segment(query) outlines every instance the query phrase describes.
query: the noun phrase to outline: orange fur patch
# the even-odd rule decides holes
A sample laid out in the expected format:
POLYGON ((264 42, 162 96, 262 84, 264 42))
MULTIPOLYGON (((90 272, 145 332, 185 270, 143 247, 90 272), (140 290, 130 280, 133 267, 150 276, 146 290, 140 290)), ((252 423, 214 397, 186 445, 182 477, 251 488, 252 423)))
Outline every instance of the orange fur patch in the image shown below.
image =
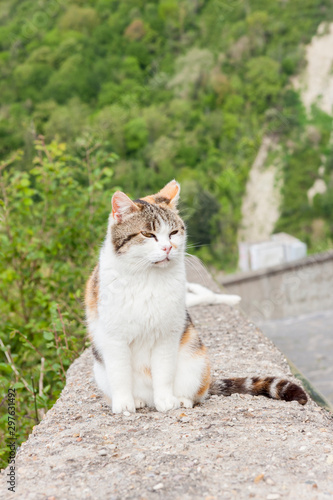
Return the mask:
POLYGON ((164 197, 170 200, 173 200, 177 195, 179 191, 179 186, 176 181, 174 181, 174 180, 170 182, 156 194, 160 197, 164 197))
POLYGON ((165 208, 174 209, 177 202, 177 196, 179 192, 179 184, 174 180, 165 185, 158 193, 141 198, 140 199, 147 202, 151 204, 157 204, 165 208))
POLYGON ((193 324, 189 323, 184 331, 180 341, 180 348, 185 346, 190 349, 192 354, 196 356, 202 356, 206 354, 206 348, 202 342, 200 337, 193 324))
POLYGON ((85 294, 85 304, 88 314, 97 314, 97 308, 99 293, 99 265, 97 264, 89 278, 87 282, 85 294))
POLYGON ((148 377, 151 378, 152 376, 151 369, 149 367, 145 366, 143 369, 144 374, 148 377))
POLYGON ((211 374, 210 363, 207 357, 206 362, 206 364, 202 379, 201 384, 196 396, 198 398, 202 398, 208 390, 211 382, 211 374))
POLYGON ((185 345, 191 340, 192 336, 192 331, 191 333, 192 327, 190 324, 184 332, 183 333, 180 342, 180 346, 184 346, 185 345))
POLYGON ((260 393, 263 391, 269 393, 271 383, 274 378, 272 377, 267 377, 267 378, 256 380, 258 381, 253 381, 252 390, 255 393, 260 393))
POLYGON ((153 195, 150 195, 143 198, 139 198, 142 200, 152 204, 155 204, 155 199, 153 195))
MULTIPOLYGON (((198 346, 194 354, 194 355, 198 356, 202 356, 206 355, 207 350, 206 346, 201 343, 201 345, 198 346)), ((201 340, 199 341, 201 342, 201 340)))

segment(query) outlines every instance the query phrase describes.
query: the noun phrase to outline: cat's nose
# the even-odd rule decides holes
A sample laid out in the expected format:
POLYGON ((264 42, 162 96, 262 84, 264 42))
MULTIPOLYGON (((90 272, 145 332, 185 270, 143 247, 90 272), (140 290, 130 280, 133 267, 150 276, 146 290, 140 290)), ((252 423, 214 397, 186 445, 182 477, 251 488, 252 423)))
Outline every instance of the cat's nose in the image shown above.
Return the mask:
POLYGON ((170 246, 163 246, 162 249, 164 251, 167 253, 168 256, 172 248, 171 244, 170 246))

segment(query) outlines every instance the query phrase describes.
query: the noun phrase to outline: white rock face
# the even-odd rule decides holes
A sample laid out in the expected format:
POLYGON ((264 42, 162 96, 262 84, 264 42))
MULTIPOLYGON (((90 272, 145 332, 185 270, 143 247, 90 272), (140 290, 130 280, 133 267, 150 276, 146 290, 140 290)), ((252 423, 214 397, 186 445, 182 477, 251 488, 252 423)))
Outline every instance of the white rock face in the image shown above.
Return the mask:
POLYGON ((269 151, 276 147, 275 143, 270 137, 265 137, 259 150, 250 172, 246 188, 246 193, 243 199, 242 208, 242 226, 239 232, 238 241, 259 241, 267 239, 273 231, 275 224, 279 217, 281 196, 280 192, 281 188, 281 180, 279 179, 277 166, 273 165, 267 166, 265 164, 269 151))
POLYGON ((323 194, 327 191, 327 187, 325 182, 321 179, 316 179, 313 185, 307 192, 308 199, 310 204, 312 204, 314 196, 317 194, 323 194))
POLYGON ((333 24, 322 23, 318 29, 318 34, 313 38, 311 42, 306 48, 306 55, 307 65, 303 74, 299 77, 295 77, 292 81, 296 89, 301 91, 302 100, 309 112, 312 104, 315 103, 326 113, 331 114, 333 109, 333 74, 332 70, 333 66, 333 24))

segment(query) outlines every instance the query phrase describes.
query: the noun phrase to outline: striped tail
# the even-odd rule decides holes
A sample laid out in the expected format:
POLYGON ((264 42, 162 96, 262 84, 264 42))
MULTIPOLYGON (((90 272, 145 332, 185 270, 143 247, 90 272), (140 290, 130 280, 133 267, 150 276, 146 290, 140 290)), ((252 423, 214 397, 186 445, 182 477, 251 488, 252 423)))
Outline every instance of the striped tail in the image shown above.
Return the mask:
POLYGON ((266 377, 262 378, 258 377, 246 377, 242 378, 230 378, 212 382, 209 391, 210 395, 220 395, 229 396, 234 393, 245 394, 249 394, 255 396, 261 395, 270 398, 288 401, 296 401, 302 405, 306 404, 308 400, 307 396, 303 389, 296 384, 287 380, 276 377, 266 377))

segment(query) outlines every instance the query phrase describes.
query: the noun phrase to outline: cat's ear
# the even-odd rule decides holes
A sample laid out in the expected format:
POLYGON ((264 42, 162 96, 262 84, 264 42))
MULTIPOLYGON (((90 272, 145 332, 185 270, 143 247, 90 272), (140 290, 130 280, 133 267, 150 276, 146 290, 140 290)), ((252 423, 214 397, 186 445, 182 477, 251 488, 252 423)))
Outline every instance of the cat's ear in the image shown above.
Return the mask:
POLYGON ((176 180, 172 180, 158 192, 155 196, 156 200, 158 200, 158 198, 168 200, 168 206, 172 209, 176 209, 179 198, 180 192, 180 185, 176 180))
POLYGON ((126 216, 140 210, 126 194, 120 191, 116 191, 112 198, 111 205, 112 203, 112 216, 117 222, 121 222, 126 216))

